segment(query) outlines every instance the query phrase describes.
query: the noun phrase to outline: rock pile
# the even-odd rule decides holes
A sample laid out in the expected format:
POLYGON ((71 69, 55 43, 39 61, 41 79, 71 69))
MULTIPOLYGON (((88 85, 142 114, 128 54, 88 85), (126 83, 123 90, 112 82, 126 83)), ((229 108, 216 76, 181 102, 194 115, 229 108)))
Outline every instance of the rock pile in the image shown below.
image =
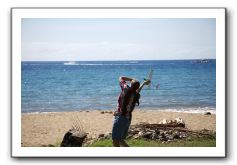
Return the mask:
POLYGON ((173 129, 168 130, 164 130, 163 128, 150 129, 146 129, 146 130, 138 128, 139 127, 132 127, 129 131, 128 139, 129 138, 133 138, 135 139, 142 138, 154 140, 167 141, 174 141, 176 139, 181 139, 186 138, 188 137, 188 133, 184 131, 172 130, 173 129))
POLYGON ((188 136, 188 134, 185 128, 185 123, 181 118, 177 118, 174 120, 167 120, 165 119, 158 124, 154 124, 142 123, 135 125, 131 126, 128 134, 128 138, 135 138, 133 139, 142 138, 154 140, 167 141, 173 141, 177 139, 181 139, 189 137, 188 136))

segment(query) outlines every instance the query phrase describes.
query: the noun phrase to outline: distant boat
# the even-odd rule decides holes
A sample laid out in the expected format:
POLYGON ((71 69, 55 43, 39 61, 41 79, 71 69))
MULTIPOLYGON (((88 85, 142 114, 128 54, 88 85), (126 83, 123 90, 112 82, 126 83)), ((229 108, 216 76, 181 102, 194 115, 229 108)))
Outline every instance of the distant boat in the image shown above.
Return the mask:
POLYGON ((205 59, 200 59, 202 60, 194 60, 190 62, 192 63, 209 63, 209 60, 205 59))
POLYGON ((65 62, 64 65, 77 65, 79 64, 74 61, 68 61, 70 62, 65 62))

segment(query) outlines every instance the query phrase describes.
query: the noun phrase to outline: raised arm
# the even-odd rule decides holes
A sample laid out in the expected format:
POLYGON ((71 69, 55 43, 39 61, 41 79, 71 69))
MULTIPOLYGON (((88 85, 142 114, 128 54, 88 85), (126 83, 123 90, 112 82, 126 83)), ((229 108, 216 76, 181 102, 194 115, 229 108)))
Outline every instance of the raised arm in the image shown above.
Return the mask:
POLYGON ((119 77, 119 79, 120 83, 122 81, 130 81, 131 83, 132 80, 136 80, 134 78, 124 77, 126 76, 123 76, 119 77))
MULTIPOLYGON (((150 84, 151 81, 149 80, 145 80, 140 86, 137 90, 137 91, 139 94, 142 89, 144 85, 146 85, 150 84)), ((136 79, 123 76, 122 76, 118 78, 120 79, 119 80, 120 82, 125 81, 130 81, 130 82, 134 80, 136 80, 136 79)))
POLYGON ((145 85, 149 85, 151 81, 149 80, 145 80, 140 86, 137 90, 137 93, 141 93, 140 92, 144 86, 145 85))

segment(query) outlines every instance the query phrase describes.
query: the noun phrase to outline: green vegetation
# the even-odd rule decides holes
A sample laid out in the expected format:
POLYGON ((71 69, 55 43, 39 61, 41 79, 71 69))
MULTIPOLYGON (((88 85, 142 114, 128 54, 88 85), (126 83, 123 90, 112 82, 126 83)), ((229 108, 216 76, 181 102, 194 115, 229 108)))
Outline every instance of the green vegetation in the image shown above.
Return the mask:
MULTIPOLYGON (((216 140, 213 138, 195 138, 197 137, 186 140, 182 140, 162 143, 161 141, 148 140, 144 139, 128 139, 127 142, 131 147, 215 147, 216 145, 216 140)), ((90 145, 87 146, 89 147, 112 147, 112 140, 110 139, 102 139, 104 140, 99 140, 95 142, 90 145)))
MULTIPOLYGON (((129 146, 134 147, 216 147, 216 138, 215 134, 211 134, 208 136, 199 136, 191 135, 187 138, 183 139, 176 139, 176 141, 164 142, 157 140, 150 140, 143 138, 136 139, 132 138, 127 139, 126 142, 127 142, 129 146)), ((111 137, 107 138, 102 138, 95 141, 91 144, 88 144, 88 142, 85 142, 83 147, 112 147, 112 141, 111 137)), ((60 147, 61 142, 62 141, 58 140, 54 143, 56 144, 43 145, 42 147, 60 147)))

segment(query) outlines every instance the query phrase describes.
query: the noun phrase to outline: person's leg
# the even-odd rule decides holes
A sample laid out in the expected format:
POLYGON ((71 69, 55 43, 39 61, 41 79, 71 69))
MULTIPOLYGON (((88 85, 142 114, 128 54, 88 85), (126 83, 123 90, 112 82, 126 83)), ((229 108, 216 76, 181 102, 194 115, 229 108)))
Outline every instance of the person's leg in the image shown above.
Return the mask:
POLYGON ((129 145, 123 140, 122 140, 118 143, 122 146, 125 147, 129 147, 129 145))
POLYGON ((127 117, 126 120, 126 122, 124 131, 122 136, 122 140, 120 140, 120 145, 124 147, 129 147, 129 146, 124 139, 126 139, 127 135, 128 135, 128 131, 131 123, 131 119, 130 121, 127 117))
POLYGON ((119 140, 115 140, 114 138, 113 142, 113 146, 116 147, 120 147, 120 143, 119 140))
POLYGON ((122 139, 122 135, 124 131, 124 117, 122 116, 115 116, 115 117, 112 130, 112 134, 113 146, 115 147, 119 147, 120 145, 120 140, 122 139))

